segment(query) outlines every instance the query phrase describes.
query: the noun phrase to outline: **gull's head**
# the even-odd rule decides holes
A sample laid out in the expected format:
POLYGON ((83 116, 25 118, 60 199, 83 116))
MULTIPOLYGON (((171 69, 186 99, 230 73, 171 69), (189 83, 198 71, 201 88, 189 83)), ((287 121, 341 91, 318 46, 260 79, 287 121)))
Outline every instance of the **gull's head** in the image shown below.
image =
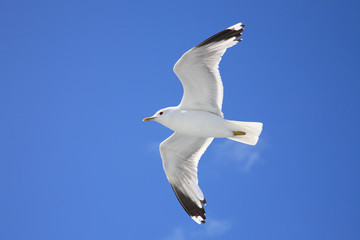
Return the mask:
POLYGON ((166 109, 162 109, 156 112, 153 116, 144 118, 143 121, 149 121, 153 120, 160 123, 165 119, 168 117, 169 113, 172 110, 169 108, 164 108, 166 109))

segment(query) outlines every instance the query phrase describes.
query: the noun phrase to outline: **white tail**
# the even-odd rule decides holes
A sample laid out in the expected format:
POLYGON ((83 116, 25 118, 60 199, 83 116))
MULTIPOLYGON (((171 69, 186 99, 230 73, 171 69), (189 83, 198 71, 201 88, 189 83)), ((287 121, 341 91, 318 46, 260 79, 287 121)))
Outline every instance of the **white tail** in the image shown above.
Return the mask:
POLYGON ((229 139, 247 144, 252 145, 256 145, 257 142, 260 134, 261 134, 262 130, 263 124, 259 122, 250 122, 232 121, 228 120, 229 125, 230 129, 234 132, 238 132, 241 134, 237 135, 235 133, 233 137, 229 137, 229 139))

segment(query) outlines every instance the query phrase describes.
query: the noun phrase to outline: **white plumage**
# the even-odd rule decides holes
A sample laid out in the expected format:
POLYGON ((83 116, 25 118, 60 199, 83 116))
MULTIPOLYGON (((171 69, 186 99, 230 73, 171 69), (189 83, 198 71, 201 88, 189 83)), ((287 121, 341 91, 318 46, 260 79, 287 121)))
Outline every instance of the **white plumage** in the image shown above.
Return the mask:
POLYGON ((214 137, 226 138, 252 145, 256 144, 262 129, 262 123, 256 122, 248 122, 230 121, 223 118, 222 108, 223 94, 223 86, 218 68, 219 63, 226 49, 237 44, 242 39, 238 39, 241 35, 245 25, 238 23, 216 34, 185 53, 174 66, 174 71, 183 85, 184 93, 180 104, 175 107, 169 107, 158 111, 154 116, 143 119, 144 121, 153 120, 162 124, 176 132, 160 144, 160 152, 163 162, 163 166, 167 177, 179 201, 188 214, 198 223, 205 223, 205 211, 203 206, 207 203, 198 184, 197 169, 199 160, 210 144, 214 137))

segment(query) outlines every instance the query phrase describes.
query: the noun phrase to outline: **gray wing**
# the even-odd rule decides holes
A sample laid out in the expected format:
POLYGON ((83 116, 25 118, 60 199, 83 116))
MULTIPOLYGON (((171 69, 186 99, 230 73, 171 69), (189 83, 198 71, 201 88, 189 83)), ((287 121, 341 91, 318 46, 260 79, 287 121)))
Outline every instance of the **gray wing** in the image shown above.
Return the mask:
POLYGON ((197 168, 199 160, 214 138, 202 138, 184 135, 175 132, 175 133, 160 144, 160 152, 163 162, 163 167, 167 177, 179 201, 185 210, 192 218, 192 219, 198 223, 205 223, 205 211, 203 205, 205 205, 206 201, 202 192, 198 185, 197 168))
POLYGON ((174 67, 174 71, 180 80, 183 86, 184 92, 180 106, 184 108, 209 111, 220 116, 223 116, 221 109, 222 108, 223 94, 223 86, 218 68, 220 60, 227 48, 231 47, 238 43, 242 39, 236 39, 241 36, 241 35, 245 25, 239 23, 228 28, 209 38, 187 52, 178 60, 174 67))

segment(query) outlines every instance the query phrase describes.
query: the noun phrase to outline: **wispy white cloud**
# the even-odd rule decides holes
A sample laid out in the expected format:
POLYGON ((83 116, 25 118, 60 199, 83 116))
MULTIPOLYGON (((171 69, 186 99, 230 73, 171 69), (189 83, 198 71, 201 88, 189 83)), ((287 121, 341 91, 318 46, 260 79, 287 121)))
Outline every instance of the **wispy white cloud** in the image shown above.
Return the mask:
POLYGON ((162 239, 165 240, 183 240, 187 239, 185 237, 184 230, 183 232, 182 228, 179 227, 177 228, 168 236, 162 239))
POLYGON ((214 148, 214 152, 217 156, 216 164, 230 164, 239 169, 243 171, 249 171, 253 167, 255 163, 261 161, 261 152, 264 144, 259 142, 256 146, 252 146, 239 143, 233 141, 225 140, 220 142, 214 143, 213 148, 214 148))
POLYGON ((221 219, 216 219, 212 218, 207 220, 205 224, 200 226, 197 230, 193 231, 184 231, 183 228, 179 227, 175 228, 173 232, 169 235, 162 239, 165 240, 194 240, 211 239, 220 237, 230 230, 232 228, 232 224, 229 220, 221 219))
POLYGON ((201 234, 201 235, 209 237, 220 236, 222 235, 231 229, 232 226, 230 221, 228 220, 222 219, 217 219, 211 218, 213 219, 209 219, 205 225, 203 226, 204 228, 196 234, 201 234))

